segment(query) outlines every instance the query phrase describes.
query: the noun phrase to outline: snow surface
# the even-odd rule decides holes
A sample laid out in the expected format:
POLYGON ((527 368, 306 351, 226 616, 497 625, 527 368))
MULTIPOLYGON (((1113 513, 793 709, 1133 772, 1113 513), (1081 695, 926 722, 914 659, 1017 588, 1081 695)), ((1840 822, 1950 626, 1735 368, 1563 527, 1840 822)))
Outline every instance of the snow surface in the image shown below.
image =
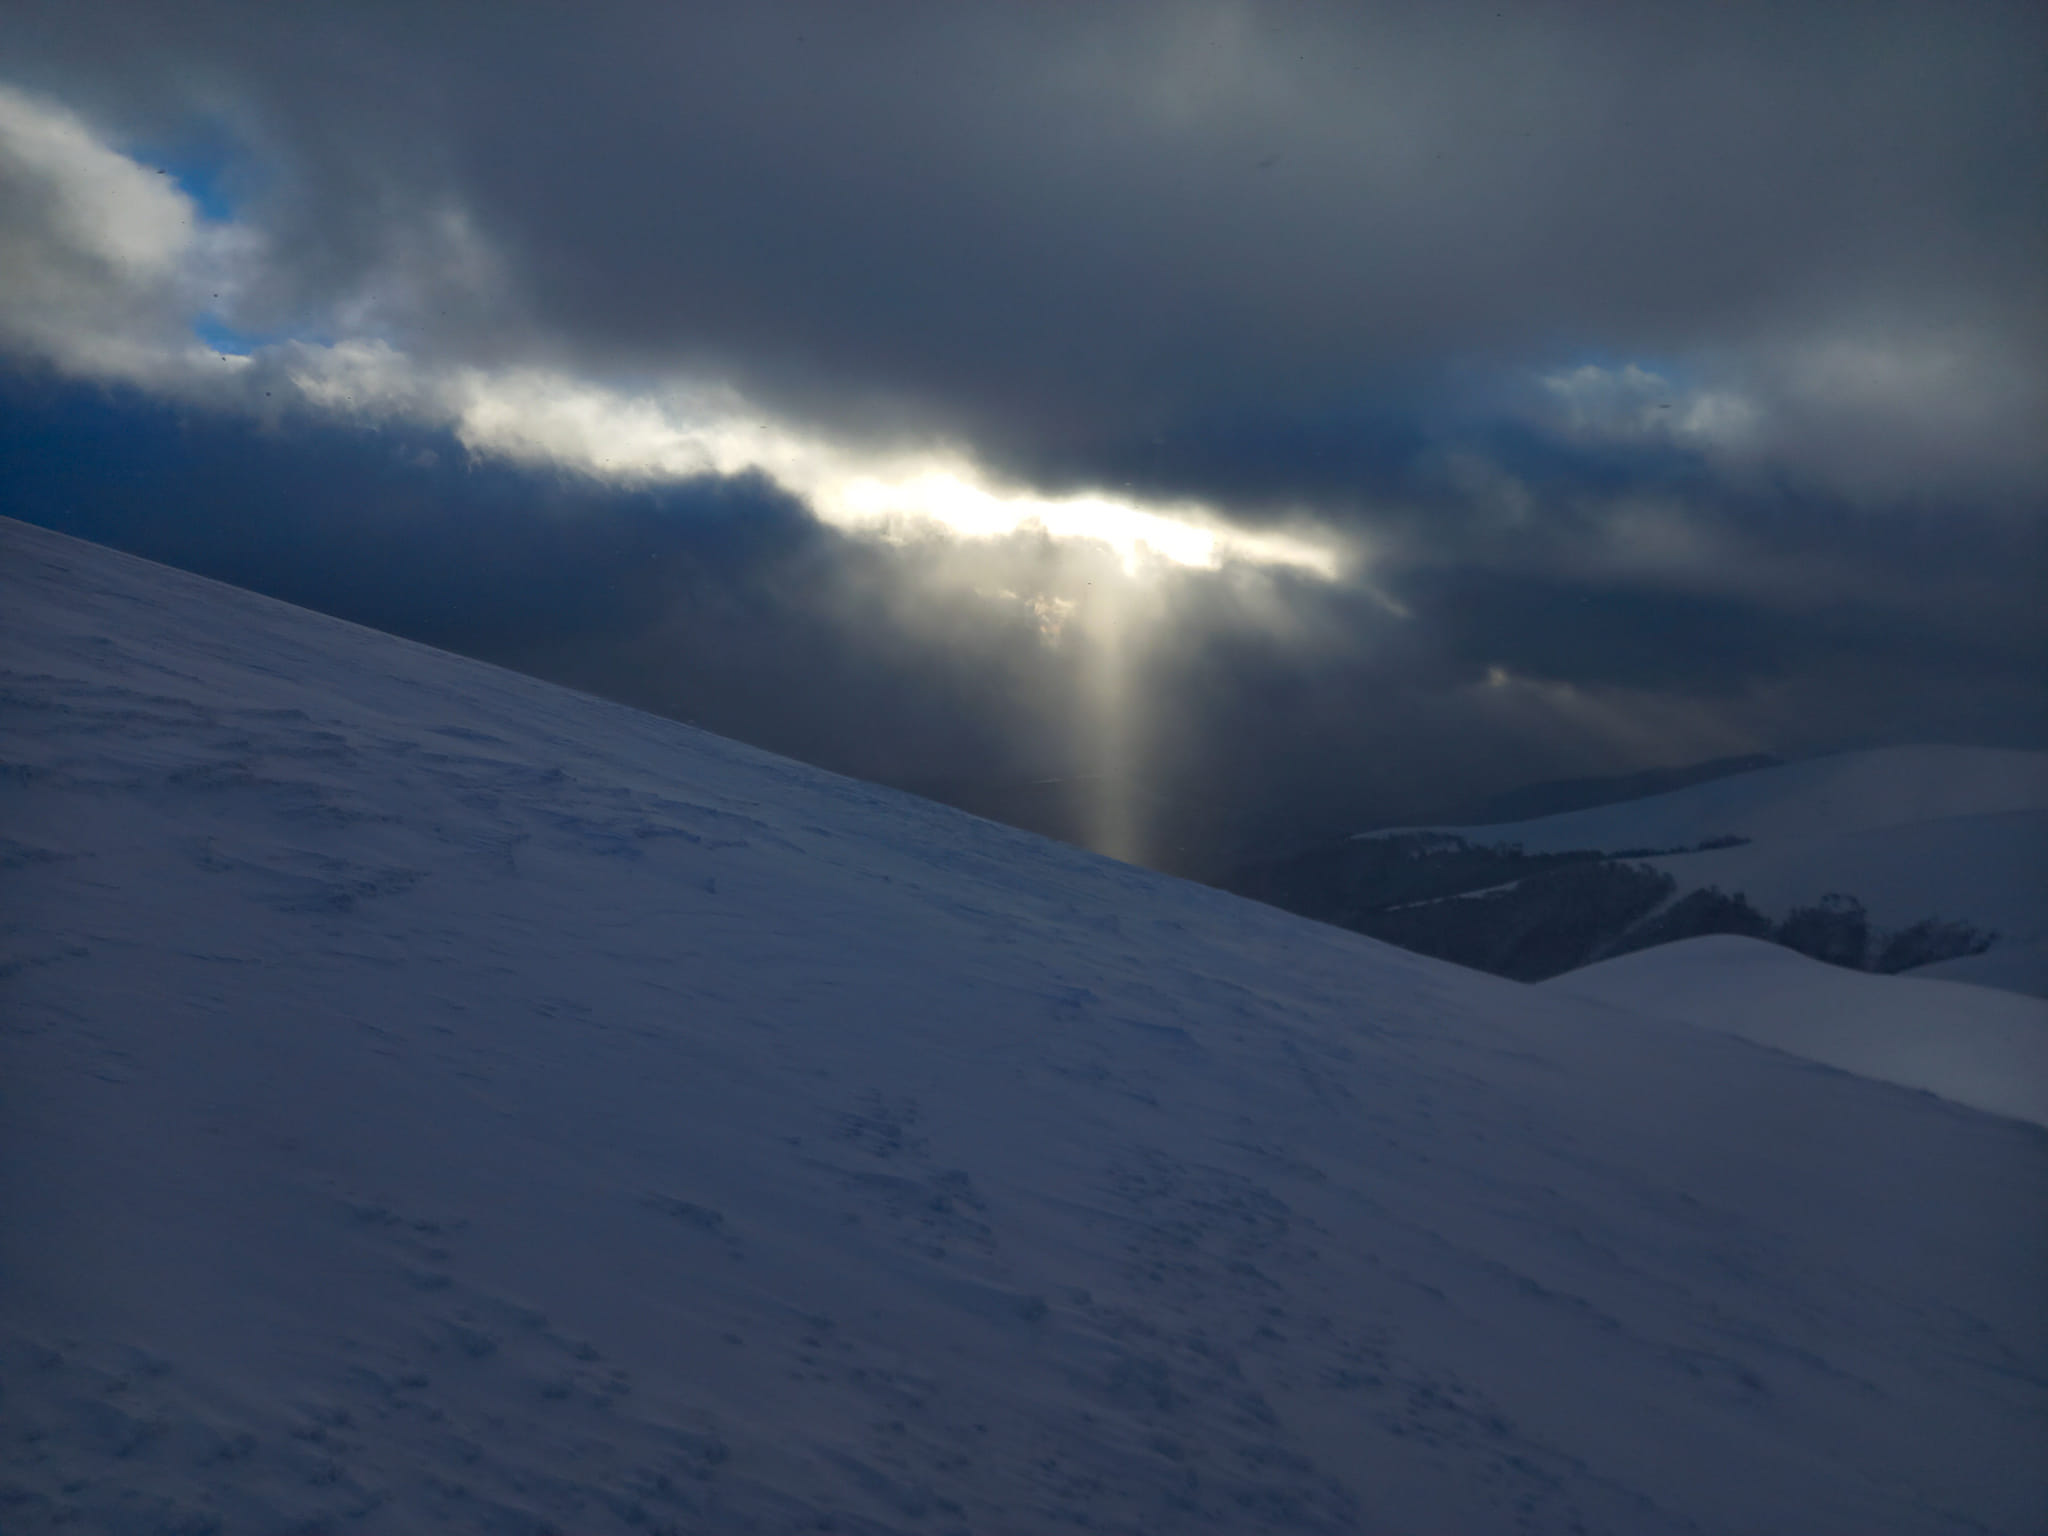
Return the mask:
POLYGON ((0 1527, 12 1532, 669 1532, 2039 1531, 2048 1502, 2048 1133, 1699 1029, 1473 973, 782 760, 664 721, 0 520, 4 913, 0 978, 0 1527))
POLYGON ((2048 998, 2048 940, 2036 940, 2029 943, 2014 945, 2001 944, 1984 953, 1917 968, 1910 974, 1917 978, 1929 978, 1965 982, 2048 998))
MULTIPOLYGON (((1860 899, 1878 929, 1895 930, 1928 918, 1962 921, 1999 936, 1995 950, 2023 949, 2048 938, 2048 753, 1945 746, 1915 746, 1869 750, 1764 768, 1637 800, 1515 823, 1438 829, 1480 844, 1518 844, 1528 851, 1686 849, 1730 835, 1751 840, 1740 846, 1643 859, 1674 877, 1680 894, 1711 886, 1742 895, 1772 919, 1837 892, 1860 899)), ((1976 972, 1988 986, 2038 973, 2012 960, 1976 972)))
POLYGON ((2048 1001, 1961 982, 1855 973, 1753 938, 1721 935, 1680 941, 1591 965, 1540 984, 1554 991, 1720 1030, 1875 1079, 1920 1088, 1966 1105, 2048 1126, 2048 1001))
POLYGON ((1752 770, 1654 796, 1521 822, 1458 830, 1476 839, 1518 843, 1532 852, 1591 848, 1605 850, 1689 847, 1724 834, 1762 840, 1877 832, 1919 823, 2006 812, 2048 812, 2048 753, 1958 746, 1905 746, 1851 752, 1752 770))
POLYGON ((1871 830, 1819 833, 1642 861, 1673 876, 1681 892, 1708 886, 1745 894, 1757 910, 1776 918, 1836 891, 1861 900, 1877 928, 1894 931, 1926 918, 1959 920, 1998 936, 1997 946, 2034 943, 2048 936, 2048 811, 2016 811, 1944 818, 1871 830))

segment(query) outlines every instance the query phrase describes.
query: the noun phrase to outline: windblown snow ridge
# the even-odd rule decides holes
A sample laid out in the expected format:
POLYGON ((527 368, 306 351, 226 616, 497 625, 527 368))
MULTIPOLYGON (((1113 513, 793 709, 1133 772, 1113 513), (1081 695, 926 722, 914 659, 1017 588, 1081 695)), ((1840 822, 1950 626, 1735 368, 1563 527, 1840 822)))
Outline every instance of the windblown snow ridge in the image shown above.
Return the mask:
POLYGON ((1690 939, 1591 965, 1544 984, 1550 989, 1628 1009, 1717 1029, 1873 1078, 1927 1090, 1959 1103, 2048 1126, 2048 1001, 1993 988, 1935 979, 1860 975, 1754 939, 1720 935, 1690 939))

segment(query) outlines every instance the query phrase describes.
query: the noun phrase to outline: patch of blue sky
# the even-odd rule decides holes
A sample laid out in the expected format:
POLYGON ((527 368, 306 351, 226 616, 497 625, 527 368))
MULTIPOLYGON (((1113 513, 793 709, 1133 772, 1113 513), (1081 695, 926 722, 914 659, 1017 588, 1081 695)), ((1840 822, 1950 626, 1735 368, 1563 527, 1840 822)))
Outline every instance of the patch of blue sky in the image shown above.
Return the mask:
POLYGON ((201 127, 171 142, 134 145, 128 150, 133 159, 169 177, 193 201, 202 217, 209 222, 222 223, 237 220, 247 189, 248 166, 223 133, 201 127))
POLYGON ((191 326, 194 336, 213 351, 228 355, 248 355, 263 345, 281 339, 275 335, 240 330, 210 313, 195 317, 191 326))

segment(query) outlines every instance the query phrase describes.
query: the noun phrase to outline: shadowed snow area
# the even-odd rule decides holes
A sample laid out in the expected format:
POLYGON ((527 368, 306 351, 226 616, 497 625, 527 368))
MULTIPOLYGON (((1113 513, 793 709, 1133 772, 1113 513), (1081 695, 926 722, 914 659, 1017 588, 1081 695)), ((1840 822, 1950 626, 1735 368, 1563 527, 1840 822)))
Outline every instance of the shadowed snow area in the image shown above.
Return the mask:
POLYGON ((1717 1029, 1875 1079, 1926 1089, 1953 1101, 2048 1127, 2048 1001, 1976 985, 1910 976, 1870 976, 1823 963, 1770 943, 1740 936, 1720 935, 1685 940, 1602 962, 1541 983, 1549 990, 1717 1029))
MULTIPOLYGON (((2016 949, 2048 939, 2048 752, 1953 746, 1903 746, 1867 750, 1762 768, 1655 796, 1516 823, 1451 829, 1477 844, 1515 844, 1532 853, 1584 849, 1607 851, 1697 849, 1702 842, 1731 837, 1748 840, 1740 846, 1677 853, 1644 861, 1674 878, 1680 893, 1710 887, 1741 894, 1774 919, 1835 892, 1855 896, 1878 924, 1895 928, 1932 918, 1963 921, 1998 934, 1998 948, 2016 949)), ((2008 966, 1984 967, 1988 984, 2003 985, 2008 966)), ((2030 977, 2039 965, 2011 972, 2030 977)))
POLYGON ((2047 1133, 1710 1032, 1480 975, 782 760, 684 727, 7 522, 0 522, 5 931, 0 960, 0 1528, 35 1531, 969 1532, 2035 1531, 2048 1504, 2047 1133))
POLYGON ((1965 982, 2048 998, 2048 937, 2019 945, 1998 945, 1987 953, 1963 957, 1916 969, 1915 977, 1965 982))
POLYGON ((1915 824, 1982 815, 2048 812, 2048 753, 1959 746, 1902 746, 1847 753, 1764 767, 1648 797, 1525 821, 1463 830, 1521 844, 1533 851, 1576 848, 1687 847, 1713 837, 1732 834, 1759 840, 1878 832, 1915 824))

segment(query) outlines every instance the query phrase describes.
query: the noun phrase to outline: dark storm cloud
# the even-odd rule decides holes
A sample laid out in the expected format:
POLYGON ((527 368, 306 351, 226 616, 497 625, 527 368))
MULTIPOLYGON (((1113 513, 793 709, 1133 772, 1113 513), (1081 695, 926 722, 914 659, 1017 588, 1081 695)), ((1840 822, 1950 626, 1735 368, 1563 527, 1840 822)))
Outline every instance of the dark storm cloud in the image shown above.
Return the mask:
POLYGON ((125 5, 116 0, 16 18, 16 66, 159 138, 224 121, 251 146, 241 180, 275 232, 301 305, 382 284, 391 325, 465 356, 541 347, 599 373, 697 362, 804 411, 950 421, 1017 459, 1088 473, 1095 457, 1193 420, 1252 410, 1323 411, 1391 378, 1430 384, 1446 363, 1523 365, 1593 350, 1624 357, 1748 347, 1810 329, 1962 326, 2025 348, 2043 336, 2035 262, 2045 224, 2038 177, 2040 12, 2032 6, 1591 7, 668 5, 125 5), (491 257, 466 276, 435 221, 460 212, 491 257))

